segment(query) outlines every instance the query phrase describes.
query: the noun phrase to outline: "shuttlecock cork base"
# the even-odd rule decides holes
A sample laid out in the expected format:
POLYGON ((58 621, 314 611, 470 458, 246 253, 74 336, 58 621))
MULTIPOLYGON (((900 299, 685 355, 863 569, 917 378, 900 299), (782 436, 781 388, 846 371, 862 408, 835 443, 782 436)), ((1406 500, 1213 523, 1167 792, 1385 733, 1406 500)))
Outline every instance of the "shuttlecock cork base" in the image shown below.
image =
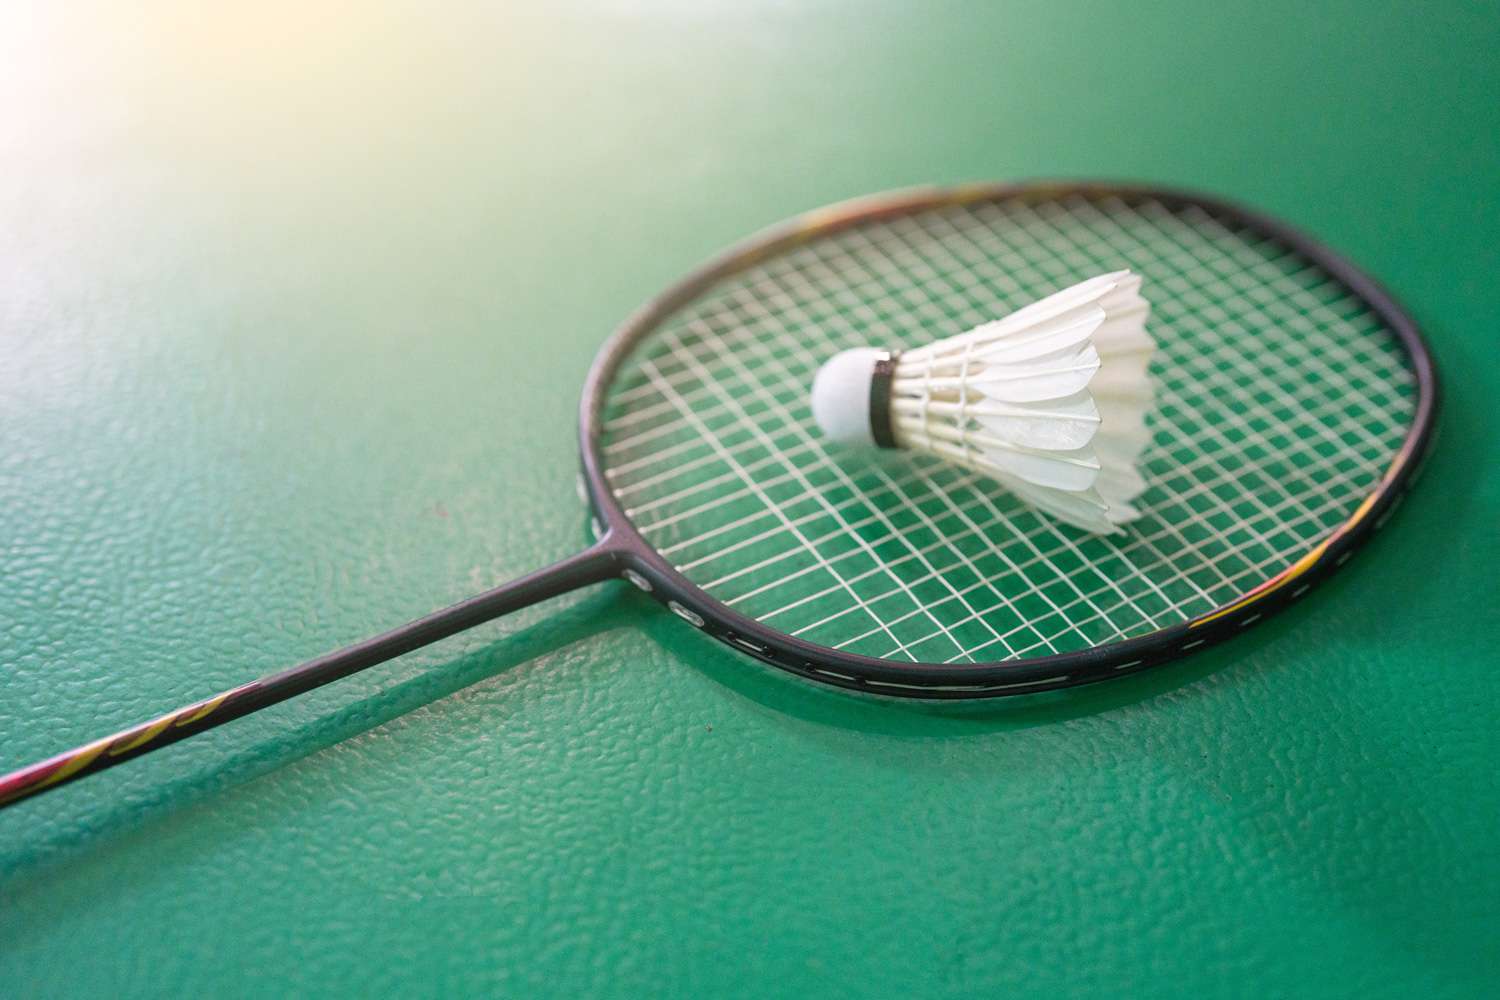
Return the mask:
POLYGON ((899 354, 865 347, 839 353, 822 365, 813 382, 812 411, 825 436, 838 442, 922 450, 994 478, 1032 506, 1067 523, 1097 533, 1111 533, 1140 515, 1132 502, 1147 486, 1136 464, 1150 438, 1145 419, 1155 400, 1147 369, 1156 344, 1144 328, 1151 306, 1140 294, 1141 277, 1122 270, 1090 279, 965 333, 899 354))

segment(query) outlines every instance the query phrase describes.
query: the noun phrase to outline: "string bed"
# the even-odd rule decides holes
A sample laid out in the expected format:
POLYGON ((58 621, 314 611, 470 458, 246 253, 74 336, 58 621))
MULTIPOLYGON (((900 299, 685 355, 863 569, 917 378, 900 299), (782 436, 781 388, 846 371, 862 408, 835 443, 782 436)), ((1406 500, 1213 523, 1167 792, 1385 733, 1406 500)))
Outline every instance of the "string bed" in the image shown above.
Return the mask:
POLYGON ((894 660, 969 663, 1068 652, 1165 628, 1234 600, 1297 560, 1352 514, 1390 464, 1413 420, 1416 380, 1396 339, 1363 301, 1306 257, 1259 233, 1196 208, 1076 196, 1062 201, 1007 200, 937 208, 857 225, 756 263, 679 309, 636 347, 613 382, 605 402, 602 449, 608 485, 643 537, 690 580, 733 609, 784 633, 833 648, 894 660), (1034 512, 995 483, 929 456, 841 448, 823 441, 809 413, 809 388, 819 364, 841 349, 866 345, 903 349, 962 331, 1087 277, 1127 267, 1143 275, 1159 352, 1151 367, 1159 398, 1143 468, 1150 485, 1140 500, 1144 515, 1119 536, 1094 537, 1034 512))

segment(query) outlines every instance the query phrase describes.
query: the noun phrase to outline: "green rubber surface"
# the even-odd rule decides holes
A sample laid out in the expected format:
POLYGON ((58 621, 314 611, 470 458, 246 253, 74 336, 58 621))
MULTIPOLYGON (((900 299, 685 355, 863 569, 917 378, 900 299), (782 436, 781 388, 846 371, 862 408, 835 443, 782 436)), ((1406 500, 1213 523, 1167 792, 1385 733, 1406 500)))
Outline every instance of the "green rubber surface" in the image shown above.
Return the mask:
POLYGON ((925 706, 848 696, 772 672, 695 632, 622 583, 562 598, 0 813, 0 982, 5 996, 310 995, 703 996, 1488 996, 1500 976, 1495 567, 1500 557, 1500 482, 1492 442, 1500 217, 1500 13, 1490 7, 1168 3, 1125 9, 1088 5, 591 3, 426 10, 416 5, 5 5, 0 26, 0 769, 19 765, 379 630, 576 551, 588 532, 574 494, 576 393, 598 344, 640 302, 726 244, 798 210, 916 182, 1092 175, 1202 188, 1271 212, 1318 236, 1380 278, 1425 328, 1445 379, 1446 412, 1425 477, 1380 536, 1331 582, 1281 616, 1178 665, 1093 688, 971 706, 925 706))

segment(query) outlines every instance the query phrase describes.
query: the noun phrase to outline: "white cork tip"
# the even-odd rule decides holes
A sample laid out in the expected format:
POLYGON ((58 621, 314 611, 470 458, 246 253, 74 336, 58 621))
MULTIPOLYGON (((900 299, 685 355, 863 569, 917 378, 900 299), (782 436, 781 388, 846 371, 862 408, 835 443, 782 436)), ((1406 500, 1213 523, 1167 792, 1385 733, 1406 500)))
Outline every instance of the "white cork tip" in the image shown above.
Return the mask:
POLYGON ((870 388, 876 362, 884 353, 874 348, 856 348, 838 353, 823 364, 816 374, 812 391, 811 405, 814 417, 824 436, 840 443, 874 445, 870 422, 870 388))

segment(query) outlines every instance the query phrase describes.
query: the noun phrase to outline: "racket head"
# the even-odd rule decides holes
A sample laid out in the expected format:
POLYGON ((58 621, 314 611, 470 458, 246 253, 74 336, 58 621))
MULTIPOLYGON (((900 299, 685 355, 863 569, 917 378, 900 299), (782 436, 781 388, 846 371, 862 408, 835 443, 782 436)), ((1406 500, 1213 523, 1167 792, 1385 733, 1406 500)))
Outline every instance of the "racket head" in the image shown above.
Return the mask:
POLYGON ((1031 183, 904 190, 830 206, 768 229, 715 258, 640 308, 604 344, 587 377, 579 418, 583 485, 600 533, 609 535, 626 578, 691 625, 766 663, 822 683, 889 696, 950 699, 1013 695, 1083 684, 1147 669, 1236 634, 1306 594, 1383 525, 1415 478, 1432 436, 1439 394, 1432 358, 1413 320, 1371 279, 1330 249, 1265 215, 1198 193, 1106 183, 1031 183), (946 336, 1117 265, 1143 272, 1164 357, 1152 365, 1162 398, 1145 462, 1149 488, 1141 502, 1156 523, 1104 540, 1062 526, 926 456, 853 456, 819 441, 805 402, 815 367, 856 334, 875 346, 909 346, 946 336), (1278 431, 1297 460, 1277 464, 1278 431), (738 570, 714 563, 726 549, 738 555, 738 570), (1276 361, 1259 368, 1257 346, 1276 361))

